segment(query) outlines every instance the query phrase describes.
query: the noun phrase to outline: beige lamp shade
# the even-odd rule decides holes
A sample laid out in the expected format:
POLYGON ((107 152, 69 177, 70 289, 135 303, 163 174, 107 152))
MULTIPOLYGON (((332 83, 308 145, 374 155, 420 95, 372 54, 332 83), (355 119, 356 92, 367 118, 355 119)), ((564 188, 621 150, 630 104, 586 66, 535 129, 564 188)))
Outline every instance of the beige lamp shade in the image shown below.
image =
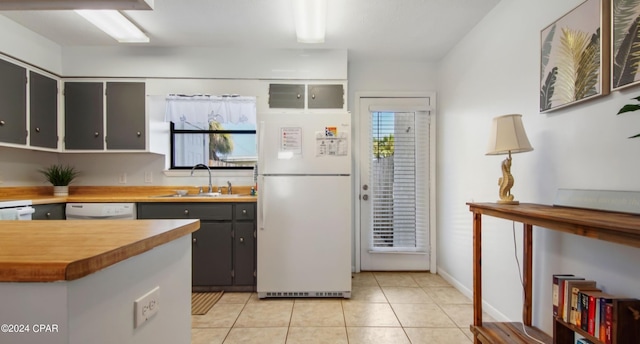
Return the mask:
POLYGON ((518 114, 511 114, 493 118, 492 129, 490 137, 489 146, 486 155, 496 155, 532 151, 533 149, 527 137, 522 121, 522 115, 518 114))

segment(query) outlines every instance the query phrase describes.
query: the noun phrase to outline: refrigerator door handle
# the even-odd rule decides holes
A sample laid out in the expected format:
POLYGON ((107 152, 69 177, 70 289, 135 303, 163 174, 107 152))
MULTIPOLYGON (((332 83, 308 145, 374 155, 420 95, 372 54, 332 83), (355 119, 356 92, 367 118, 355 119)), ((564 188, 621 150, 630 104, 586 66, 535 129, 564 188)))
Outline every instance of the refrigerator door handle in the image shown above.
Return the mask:
POLYGON ((260 186, 258 194, 258 223, 260 228, 259 229, 264 231, 265 215, 266 211, 264 202, 262 201, 264 196, 264 178, 263 176, 259 176, 258 181, 260 186))
MULTIPOLYGON (((258 138, 259 142, 258 143, 258 161, 264 165, 265 161, 265 157, 263 156, 264 150, 264 144, 265 130, 264 132, 265 126, 265 122, 260 120, 258 128, 258 138)), ((264 166, 258 166, 258 168, 262 168, 263 172, 264 170, 264 166)), ((258 173, 260 173, 259 170, 258 173)))

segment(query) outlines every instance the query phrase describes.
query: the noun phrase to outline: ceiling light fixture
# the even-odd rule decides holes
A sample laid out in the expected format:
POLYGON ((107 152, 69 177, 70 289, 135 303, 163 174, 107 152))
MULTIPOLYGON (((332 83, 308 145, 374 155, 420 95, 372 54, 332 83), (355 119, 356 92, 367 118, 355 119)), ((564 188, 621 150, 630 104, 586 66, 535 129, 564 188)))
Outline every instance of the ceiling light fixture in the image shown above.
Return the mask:
POLYGON ((117 10, 76 10, 74 11, 83 17, 100 29, 121 43, 145 43, 149 42, 149 38, 144 33, 117 10))
POLYGON ((325 35, 327 11, 327 0, 293 0, 293 6, 295 23, 296 29, 297 41, 301 43, 323 43, 325 39, 325 35))
POLYGON ((104 9, 127 10, 153 10, 154 4, 154 0, 0 0, 0 11, 11 10, 63 10, 86 9, 104 9))

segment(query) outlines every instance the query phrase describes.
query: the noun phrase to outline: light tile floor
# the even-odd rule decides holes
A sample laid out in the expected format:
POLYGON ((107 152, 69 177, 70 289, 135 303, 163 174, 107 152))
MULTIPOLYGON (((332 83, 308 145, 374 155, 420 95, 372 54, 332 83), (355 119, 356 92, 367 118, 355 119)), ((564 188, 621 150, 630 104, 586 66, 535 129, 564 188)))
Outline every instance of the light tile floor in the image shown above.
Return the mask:
POLYGON ((426 273, 364 272, 354 275, 352 282, 352 299, 270 299, 260 300, 255 293, 225 293, 206 315, 192 316, 192 344, 249 344, 253 343, 266 344, 314 344, 318 343, 337 344, 378 344, 396 343, 431 344, 472 343, 469 328, 473 313, 471 301, 437 275, 426 273))

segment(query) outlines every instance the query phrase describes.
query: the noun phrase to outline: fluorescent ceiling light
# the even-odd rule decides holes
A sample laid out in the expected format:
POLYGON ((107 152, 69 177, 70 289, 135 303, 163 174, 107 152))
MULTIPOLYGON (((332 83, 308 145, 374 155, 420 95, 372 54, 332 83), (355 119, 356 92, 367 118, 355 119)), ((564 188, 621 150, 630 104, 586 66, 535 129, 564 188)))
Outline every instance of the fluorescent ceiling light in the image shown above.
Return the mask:
POLYGON ((325 38, 326 21, 327 11, 327 0, 293 0, 293 6, 295 23, 296 29, 297 41, 303 43, 323 43, 325 38))
POLYGON ((104 9, 127 10, 153 10, 154 4, 154 0, 0 0, 0 10, 62 10, 85 9, 104 9))
POLYGON ((109 35, 121 43, 145 43, 149 42, 149 38, 137 27, 119 12, 116 10, 74 10, 80 15, 109 35))

